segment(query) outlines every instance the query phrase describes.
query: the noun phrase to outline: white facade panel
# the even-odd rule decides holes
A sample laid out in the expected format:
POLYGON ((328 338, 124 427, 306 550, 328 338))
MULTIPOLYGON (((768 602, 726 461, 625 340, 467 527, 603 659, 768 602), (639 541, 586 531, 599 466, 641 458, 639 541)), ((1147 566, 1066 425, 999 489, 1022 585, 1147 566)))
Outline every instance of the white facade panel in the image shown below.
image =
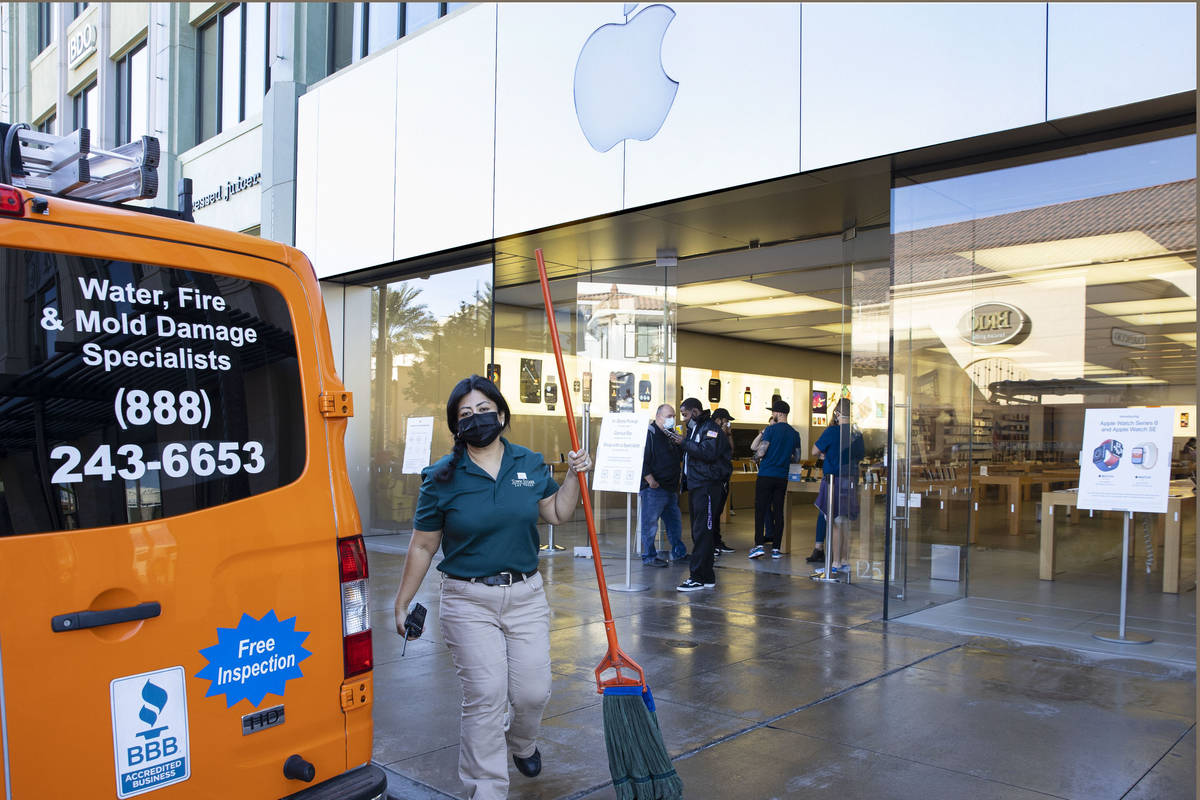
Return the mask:
POLYGON ((622 209, 623 146, 618 145, 602 153, 592 148, 580 127, 575 110, 573 90, 575 68, 584 44, 598 27, 623 20, 621 3, 546 4, 504 3, 498 6, 496 158, 494 234, 501 236, 622 209))
POLYGON ((1045 120, 1046 5, 1029 3, 845 3, 807 3, 802 10, 801 169, 805 171, 1041 122, 1045 120))
POLYGON ((648 141, 627 140, 624 207, 628 208, 799 172, 800 155, 800 5, 796 4, 698 4, 672 4, 676 13, 662 42, 662 65, 667 75, 680 84, 672 107, 659 133, 648 141))
POLYGON ((1048 15, 1048 118, 1055 119, 1196 89, 1196 6, 1192 3, 1137 3, 1050 3, 1048 15))
POLYGON ((399 259, 491 239, 494 139, 496 13, 493 5, 468 9, 453 24, 437 26, 414 37, 396 50, 398 70, 395 92, 399 95, 396 126, 395 237, 394 258, 399 259))
MULTIPOLYGON (((301 107, 314 102, 320 105, 315 117, 316 139, 300 135, 300 142, 309 142, 315 150, 297 149, 298 174, 314 169, 315 222, 306 251, 312 259, 319 278, 393 261, 396 159, 397 56, 395 48, 361 64, 335 82, 320 87, 300 100, 301 107)), ((308 241, 298 222, 297 242, 308 241)), ((298 192, 306 185, 302 178, 298 184, 298 192)))

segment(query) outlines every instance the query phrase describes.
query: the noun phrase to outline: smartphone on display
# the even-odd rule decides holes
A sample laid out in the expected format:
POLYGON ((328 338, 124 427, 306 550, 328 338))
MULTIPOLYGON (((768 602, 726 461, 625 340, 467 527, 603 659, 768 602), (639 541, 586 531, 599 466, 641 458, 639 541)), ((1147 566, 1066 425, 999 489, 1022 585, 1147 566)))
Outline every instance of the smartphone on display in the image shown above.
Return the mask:
POLYGON ((824 414, 827 410, 827 392, 820 390, 814 390, 812 393, 812 414, 824 414))
POLYGON ((638 384, 638 399, 643 407, 647 407, 651 401, 652 397, 652 385, 650 380, 640 380, 638 384))
POLYGON ((501 371, 501 364, 492 363, 487 365, 487 378, 492 382, 498 386, 500 385, 501 371))
POLYGON ((581 392, 582 398, 582 402, 589 403, 592 401, 592 376, 590 372, 584 372, 582 375, 582 388, 581 392))
POLYGON ((544 390, 544 399, 548 410, 554 411, 558 398, 558 387, 554 375, 547 375, 544 390))
POLYGON ((715 378, 710 378, 708 384, 708 399, 710 403, 720 403, 721 399, 721 383, 719 379, 715 378))
POLYGON ((538 359, 520 358, 520 373, 519 394, 521 402, 537 404, 541 402, 541 383, 542 361, 538 359))
POLYGON ((634 412, 634 374, 627 372, 619 372, 615 371, 610 373, 609 392, 609 412, 634 412))

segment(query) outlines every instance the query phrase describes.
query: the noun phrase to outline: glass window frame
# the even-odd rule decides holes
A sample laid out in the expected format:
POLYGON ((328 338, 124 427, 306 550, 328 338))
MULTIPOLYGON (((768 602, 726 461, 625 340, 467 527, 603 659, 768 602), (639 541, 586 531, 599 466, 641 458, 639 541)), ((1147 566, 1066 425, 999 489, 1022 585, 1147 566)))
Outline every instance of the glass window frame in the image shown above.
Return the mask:
MULTIPOLYGON (((372 3, 364 2, 359 4, 362 12, 358 30, 358 52, 353 54, 353 62, 371 55, 369 34, 370 30, 370 14, 372 3)), ((412 31, 408 30, 407 2, 398 2, 397 7, 395 36, 388 43, 397 41, 421 29, 424 25, 412 31)), ((336 62, 334 52, 336 31, 331 23, 328 65, 330 74, 335 71, 336 62)), ((438 2, 434 20, 442 18, 450 12, 449 4, 445 2, 438 2)), ((331 21, 335 15, 331 13, 330 17, 331 21)), ((379 45, 381 49, 388 45, 379 45)))
POLYGON ((73 125, 75 130, 86 127, 94 131, 90 123, 94 121, 89 119, 89 105, 91 105, 89 94, 98 91, 97 77, 93 77, 88 83, 72 95, 73 125))
POLYGON ((52 4, 48 2, 38 2, 35 9, 36 19, 37 52, 41 53, 55 40, 53 23, 52 4))
MULTIPOLYGON (((248 86, 246 64, 248 3, 235 3, 223 7, 196 28, 197 79, 196 84, 196 143, 200 143, 246 120, 246 100, 248 91, 255 91, 254 87, 248 86), (226 124, 223 118, 224 94, 226 87, 225 74, 226 22, 234 14, 238 15, 238 40, 233 51, 239 55, 239 73, 236 83, 238 94, 236 120, 226 124), (209 113, 216 114, 215 124, 207 125, 205 97, 205 60, 203 38, 215 31, 216 43, 213 57, 217 63, 213 78, 216 84, 215 100, 209 113), (212 127, 212 132, 205 134, 208 127, 212 127)), ((263 50, 263 71, 264 77, 262 92, 264 97, 271 85, 271 28, 270 3, 265 3, 265 18, 263 50)))
MULTIPOLYGON (((144 38, 117 60, 115 66, 116 73, 115 116, 116 143, 120 145, 132 141, 133 121, 132 112, 135 82, 134 58, 139 54, 147 54, 147 42, 144 38)), ((148 84, 140 87, 145 90, 148 99, 149 89, 148 84)))

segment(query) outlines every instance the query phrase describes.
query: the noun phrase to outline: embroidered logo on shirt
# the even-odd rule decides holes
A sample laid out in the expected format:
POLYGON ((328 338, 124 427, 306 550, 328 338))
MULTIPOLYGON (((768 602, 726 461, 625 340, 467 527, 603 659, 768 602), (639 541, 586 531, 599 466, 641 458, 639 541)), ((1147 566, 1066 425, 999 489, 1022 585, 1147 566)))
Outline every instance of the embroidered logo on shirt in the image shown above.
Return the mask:
POLYGON ((516 477, 523 480, 527 479, 527 477, 526 473, 522 472, 518 472, 516 477))
POLYGON ((511 480, 512 486, 529 488, 535 486, 535 481, 527 478, 527 474, 524 472, 517 472, 516 477, 511 480))

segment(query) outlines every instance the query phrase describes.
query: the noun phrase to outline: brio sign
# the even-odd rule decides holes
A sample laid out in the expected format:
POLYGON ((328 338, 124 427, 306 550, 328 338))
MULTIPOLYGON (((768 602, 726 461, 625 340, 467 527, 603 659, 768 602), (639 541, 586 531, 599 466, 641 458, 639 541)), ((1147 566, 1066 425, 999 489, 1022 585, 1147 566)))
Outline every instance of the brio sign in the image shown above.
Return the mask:
POLYGON ((999 302, 989 302, 972 307, 958 322, 958 333, 963 340, 976 345, 991 346, 1009 343, 1028 334, 1029 322, 1028 317, 1018 308, 1010 304, 999 302))
POLYGON ((98 40, 97 29, 95 25, 85 25, 72 34, 68 41, 68 67, 74 70, 83 60, 96 51, 98 40))

